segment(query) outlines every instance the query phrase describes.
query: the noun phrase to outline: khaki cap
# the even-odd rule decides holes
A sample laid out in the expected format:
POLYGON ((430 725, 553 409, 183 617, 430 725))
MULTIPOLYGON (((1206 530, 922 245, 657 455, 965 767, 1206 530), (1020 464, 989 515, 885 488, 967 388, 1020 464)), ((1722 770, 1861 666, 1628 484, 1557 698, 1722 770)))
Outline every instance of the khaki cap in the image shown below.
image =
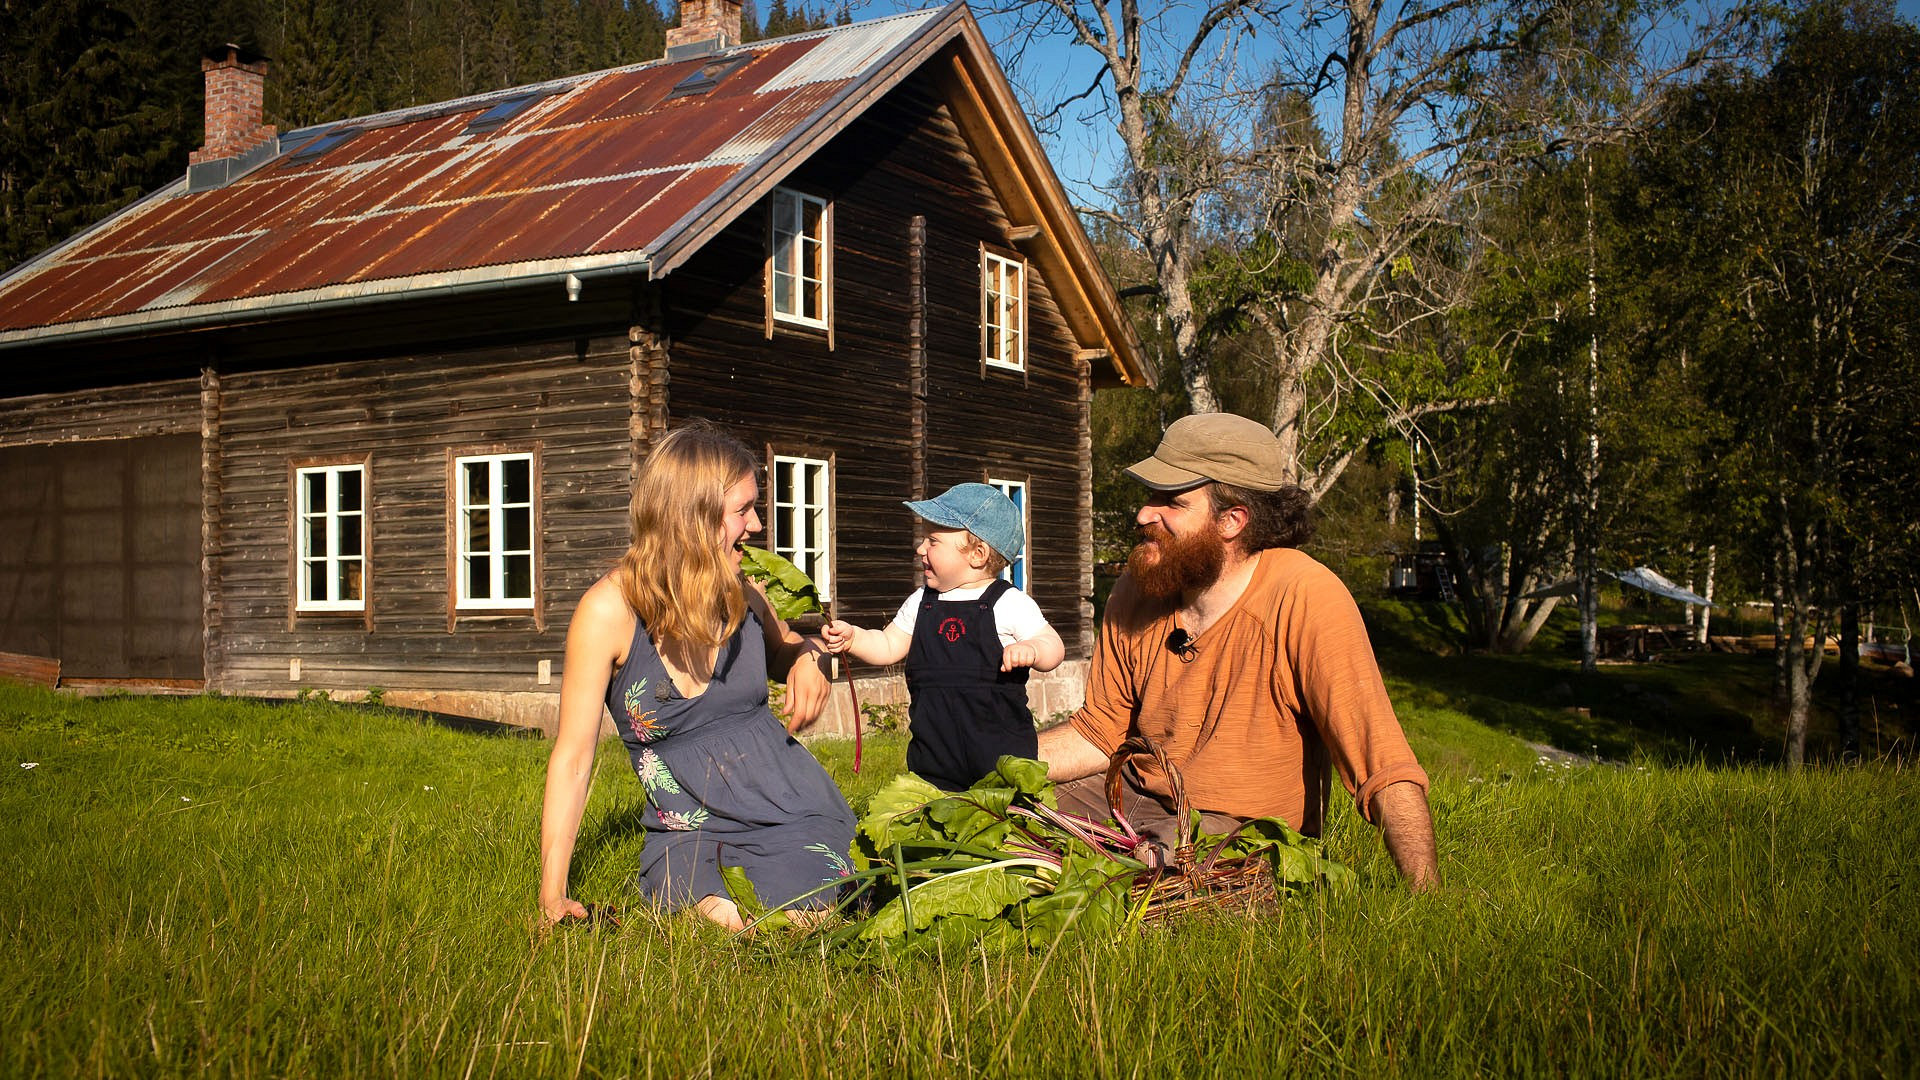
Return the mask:
POLYGON ((1168 427, 1153 455, 1126 469, 1128 475, 1149 488, 1164 491, 1184 490, 1212 480, 1251 490, 1274 491, 1286 485, 1286 466, 1279 440, 1263 424, 1231 413, 1202 413, 1181 418, 1168 427))

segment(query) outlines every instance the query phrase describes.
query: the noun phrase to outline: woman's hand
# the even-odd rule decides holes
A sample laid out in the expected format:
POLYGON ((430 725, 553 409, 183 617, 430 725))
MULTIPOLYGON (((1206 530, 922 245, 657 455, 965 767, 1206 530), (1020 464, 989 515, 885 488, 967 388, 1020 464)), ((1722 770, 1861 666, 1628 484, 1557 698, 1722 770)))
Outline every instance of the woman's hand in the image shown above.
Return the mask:
POLYGON ((821 669, 816 654, 809 649, 803 649, 789 670, 786 682, 786 707, 789 715, 788 732, 798 731, 813 723, 823 711, 831 691, 831 683, 821 669))

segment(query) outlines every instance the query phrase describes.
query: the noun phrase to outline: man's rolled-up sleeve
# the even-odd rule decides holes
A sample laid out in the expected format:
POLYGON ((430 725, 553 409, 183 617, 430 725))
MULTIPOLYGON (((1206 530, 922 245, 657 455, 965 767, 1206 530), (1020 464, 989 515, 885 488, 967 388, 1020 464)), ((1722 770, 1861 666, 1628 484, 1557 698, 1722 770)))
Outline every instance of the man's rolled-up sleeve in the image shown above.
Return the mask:
POLYGON ((1323 569, 1309 581, 1304 603, 1291 604, 1284 638, 1293 649, 1293 672, 1298 681, 1295 691, 1320 735, 1334 769, 1355 800, 1362 817, 1372 823, 1371 805, 1375 794, 1393 783, 1412 782, 1426 790, 1429 779, 1417 760, 1396 717, 1358 609, 1349 592, 1334 574, 1323 569))

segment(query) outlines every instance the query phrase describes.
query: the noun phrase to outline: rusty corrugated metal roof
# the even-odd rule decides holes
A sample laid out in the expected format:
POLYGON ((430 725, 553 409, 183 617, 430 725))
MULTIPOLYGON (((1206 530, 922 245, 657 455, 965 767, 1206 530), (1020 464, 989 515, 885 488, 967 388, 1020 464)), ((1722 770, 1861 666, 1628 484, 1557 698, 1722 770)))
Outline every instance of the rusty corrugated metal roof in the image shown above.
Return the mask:
POLYGON ((0 343, 54 339, 77 332, 172 324, 193 313, 263 312, 344 297, 428 291, 466 282, 506 281, 546 275, 642 268, 679 225, 801 130, 819 122, 851 86, 878 73, 901 47, 953 8, 873 20, 677 60, 664 60, 315 127, 281 136, 281 154, 248 175, 213 190, 190 191, 183 180, 0 278, 0 343), (704 94, 672 97, 675 85, 721 57, 748 60, 704 94), (467 133, 468 125, 488 108, 533 88, 545 93, 492 131, 467 133), (315 134, 342 131, 354 136, 304 162, 297 153, 315 134))
POLYGON ((1129 385, 1152 383, 1138 338, 1038 140, 963 0, 948 6, 732 48, 716 54, 658 61, 304 129, 280 137, 279 154, 221 187, 195 191, 184 178, 0 277, 0 349, 119 337, 426 294, 477 291, 612 273, 668 274, 894 86, 916 71, 927 73, 948 97, 955 117, 1088 358, 1102 359, 1129 385), (675 86, 714 62, 745 59, 705 93, 674 97, 675 86), (526 106, 487 130, 470 130, 475 118, 516 97, 526 106), (344 132, 352 136, 321 150, 314 138, 344 132))

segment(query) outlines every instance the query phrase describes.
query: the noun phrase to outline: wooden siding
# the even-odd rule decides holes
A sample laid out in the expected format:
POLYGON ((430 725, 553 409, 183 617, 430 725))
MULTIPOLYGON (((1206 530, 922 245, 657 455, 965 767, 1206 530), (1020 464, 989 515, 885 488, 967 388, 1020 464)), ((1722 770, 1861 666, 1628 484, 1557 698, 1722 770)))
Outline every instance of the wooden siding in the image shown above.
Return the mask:
POLYGON ((780 325, 769 342, 764 329, 764 211, 749 212, 667 280, 674 418, 711 418, 779 451, 836 460, 836 601, 842 617, 877 626, 920 581, 914 547, 917 522, 900 504, 916 493, 915 432, 924 424, 924 483, 927 494, 988 475, 1029 480, 1031 592, 1075 653, 1089 633, 1082 596, 1088 536, 1081 515, 1082 361, 1044 279, 1029 264, 1028 370, 981 369, 979 245, 1013 256, 1008 222, 960 132, 925 77, 910 78, 795 173, 788 184, 834 199, 834 337, 780 325), (914 394, 916 337, 924 343, 924 397, 914 394))
MULTIPOLYGON (((203 673, 200 625, 197 454, 187 440, 201 433, 200 392, 197 380, 185 378, 12 397, 0 411, 0 469, 9 486, 5 500, 10 543, 0 544, 0 610, 5 611, 0 647, 63 657, 69 677, 198 679, 203 673)), ((23 374, 48 365, 31 360, 18 366, 23 374)))
MULTIPOLYGON (((199 383, 195 377, 7 398, 0 412, 0 446, 133 438, 156 435, 198 434, 201 428, 199 383)), ((46 364, 40 357, 26 357, 20 366, 32 369, 46 364)))
POLYGON ((225 375, 220 381, 221 474, 220 593, 224 686, 242 690, 283 691, 301 686, 536 690, 538 661, 560 663, 567 621, 580 594, 625 548, 630 439, 630 344, 625 336, 511 346, 225 375), (448 455, 477 449, 537 453, 539 486, 539 598, 545 611, 449 615, 448 455), (363 454, 368 461, 370 530, 368 613, 293 614, 294 586, 289 565, 290 461, 363 454), (290 664, 300 660, 300 683, 290 679, 290 664))
POLYGON ((0 532, 0 649, 57 658, 67 678, 199 680, 202 676, 199 439, 191 433, 0 448, 0 519, 8 523, 0 532))

